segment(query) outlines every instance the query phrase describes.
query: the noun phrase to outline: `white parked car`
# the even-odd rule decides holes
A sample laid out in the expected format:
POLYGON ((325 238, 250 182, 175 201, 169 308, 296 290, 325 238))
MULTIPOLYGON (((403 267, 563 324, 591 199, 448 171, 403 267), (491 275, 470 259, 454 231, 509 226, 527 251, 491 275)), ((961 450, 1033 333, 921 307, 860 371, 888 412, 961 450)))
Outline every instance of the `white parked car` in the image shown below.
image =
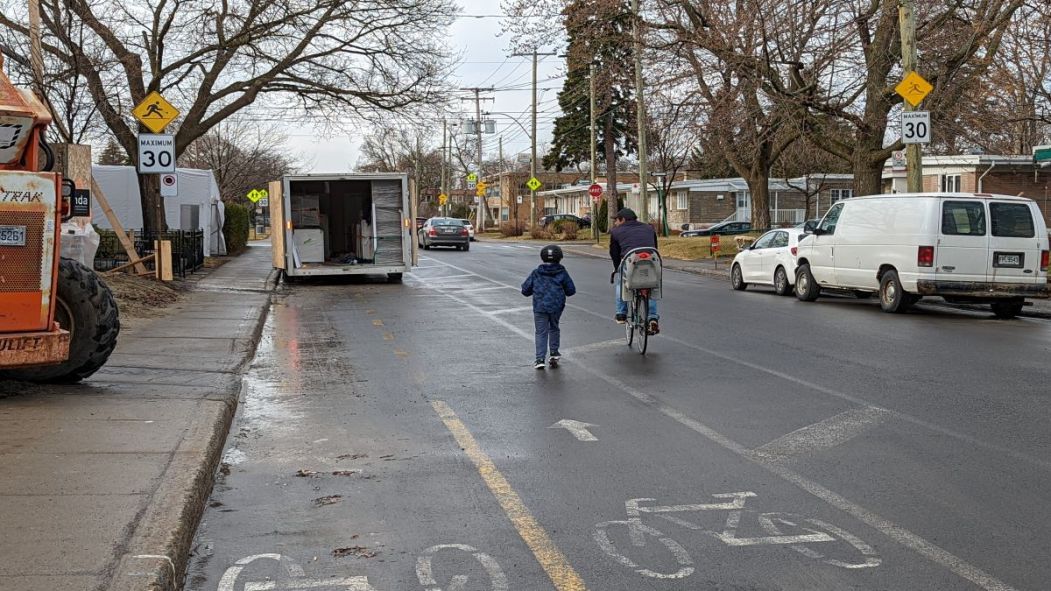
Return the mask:
POLYGON ((799 300, 815 301, 824 288, 878 294, 883 311, 903 312, 924 296, 940 296, 951 303, 988 303, 998 318, 1012 318, 1022 310, 1026 298, 1051 298, 1048 286, 1049 238, 1044 220, 1035 202, 1027 198, 973 193, 922 193, 854 197, 835 204, 816 227, 808 223, 808 235, 799 242, 795 291, 799 300))
POLYGON ((474 242, 475 238, 475 229, 472 223, 469 219, 461 219, 464 225, 468 229, 469 235, 469 240, 474 242))
POLYGON ((731 266, 731 286, 736 290, 744 290, 751 284, 772 285, 778 295, 791 295, 795 279, 797 250, 800 238, 806 235, 802 230, 793 228, 771 230, 754 241, 751 246, 736 255, 731 266))

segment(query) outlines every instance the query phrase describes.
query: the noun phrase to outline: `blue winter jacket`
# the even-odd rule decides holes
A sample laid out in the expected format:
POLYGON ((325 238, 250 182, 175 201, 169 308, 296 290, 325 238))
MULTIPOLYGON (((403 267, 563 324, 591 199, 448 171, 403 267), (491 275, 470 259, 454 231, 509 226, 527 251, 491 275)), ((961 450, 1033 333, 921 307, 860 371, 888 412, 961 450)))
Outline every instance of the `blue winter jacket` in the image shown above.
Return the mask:
POLYGON ((553 313, 560 312, 565 308, 566 297, 574 295, 576 291, 574 283, 563 265, 556 263, 544 263, 534 270, 522 285, 521 289, 523 296, 533 296, 533 312, 538 313, 553 313))

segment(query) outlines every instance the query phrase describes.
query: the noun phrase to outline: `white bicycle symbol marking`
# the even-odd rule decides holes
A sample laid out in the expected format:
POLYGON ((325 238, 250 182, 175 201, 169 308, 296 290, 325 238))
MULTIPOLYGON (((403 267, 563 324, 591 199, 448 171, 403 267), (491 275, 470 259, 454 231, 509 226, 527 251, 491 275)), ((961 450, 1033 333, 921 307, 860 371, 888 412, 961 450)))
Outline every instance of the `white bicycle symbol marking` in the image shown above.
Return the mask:
POLYGON ((731 499, 725 502, 664 506, 641 506, 642 502, 655 502, 653 498, 637 498, 626 501, 627 520, 608 521, 596 524, 593 537, 603 551, 617 562, 644 576, 662 579, 674 579, 685 578, 694 572, 693 561, 688 551, 678 542, 651 526, 642 523, 642 514, 655 514, 668 521, 694 531, 700 531, 732 547, 767 545, 787 545, 804 556, 841 568, 853 569, 870 568, 880 565, 881 561, 873 548, 852 534, 824 521, 782 512, 756 513, 757 523, 768 536, 740 538, 737 534, 747 498, 758 496, 752 492, 735 492, 711 495, 719 499, 731 499), (641 566, 616 548, 607 530, 612 526, 627 526, 629 539, 633 547, 641 548, 645 546, 647 537, 654 538, 672 554, 679 568, 672 572, 661 572, 641 566), (710 530, 673 514, 702 511, 729 511, 723 531, 710 530), (856 561, 846 561, 828 557, 808 545, 843 541, 860 554, 856 561), (794 530, 799 533, 786 534, 784 530, 794 530))
MULTIPOLYGON (((443 544, 430 547, 417 559, 416 571, 419 582, 428 591, 442 591, 434 577, 432 566, 432 557, 442 550, 457 550, 469 553, 482 565, 490 580, 493 591, 508 591, 507 579, 497 561, 489 555, 479 551, 470 546, 461 544, 443 544)), ((454 575, 445 591, 463 591, 466 587, 469 578, 463 575, 454 575)))

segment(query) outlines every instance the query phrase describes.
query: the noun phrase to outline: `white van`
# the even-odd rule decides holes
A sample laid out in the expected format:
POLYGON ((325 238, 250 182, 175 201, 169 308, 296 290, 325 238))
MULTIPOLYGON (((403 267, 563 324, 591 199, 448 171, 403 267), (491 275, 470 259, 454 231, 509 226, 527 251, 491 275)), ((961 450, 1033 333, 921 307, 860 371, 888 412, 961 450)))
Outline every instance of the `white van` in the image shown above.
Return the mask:
POLYGON ((816 300, 823 289, 851 291, 862 297, 878 292, 883 311, 903 312, 924 296, 940 296, 951 303, 989 303, 998 318, 1012 318, 1021 311, 1026 298, 1048 298, 1049 235, 1037 203, 1027 198, 975 193, 922 193, 857 197, 837 202, 817 225, 808 222, 807 233, 798 246, 795 292, 800 301, 816 300))

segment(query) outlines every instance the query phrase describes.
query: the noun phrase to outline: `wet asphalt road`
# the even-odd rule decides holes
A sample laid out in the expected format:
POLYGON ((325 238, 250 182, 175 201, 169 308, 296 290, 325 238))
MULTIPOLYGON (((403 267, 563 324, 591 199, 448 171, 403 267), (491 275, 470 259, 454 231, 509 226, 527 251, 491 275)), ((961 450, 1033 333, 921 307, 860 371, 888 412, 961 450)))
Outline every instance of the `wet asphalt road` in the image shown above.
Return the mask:
POLYGON ((661 312, 663 329, 644 358, 623 345, 623 329, 613 323, 608 261, 571 256, 565 262, 579 289, 562 319, 564 365, 555 370, 532 370, 531 312, 516 287, 539 260, 537 247, 478 242, 470 252, 429 251, 403 285, 363 282, 290 285, 276 298, 224 458, 226 466, 200 529, 186 590, 314 589, 395 591, 572 590, 872 590, 1049 589, 1051 513, 1045 501, 1051 480, 1051 404, 1047 385, 1051 322, 1034 319, 995 321, 990 315, 923 306, 904 316, 883 315, 874 301, 827 297, 809 305, 759 289, 734 294, 723 281, 668 272, 661 312), (589 427, 551 428, 566 419, 589 427))

